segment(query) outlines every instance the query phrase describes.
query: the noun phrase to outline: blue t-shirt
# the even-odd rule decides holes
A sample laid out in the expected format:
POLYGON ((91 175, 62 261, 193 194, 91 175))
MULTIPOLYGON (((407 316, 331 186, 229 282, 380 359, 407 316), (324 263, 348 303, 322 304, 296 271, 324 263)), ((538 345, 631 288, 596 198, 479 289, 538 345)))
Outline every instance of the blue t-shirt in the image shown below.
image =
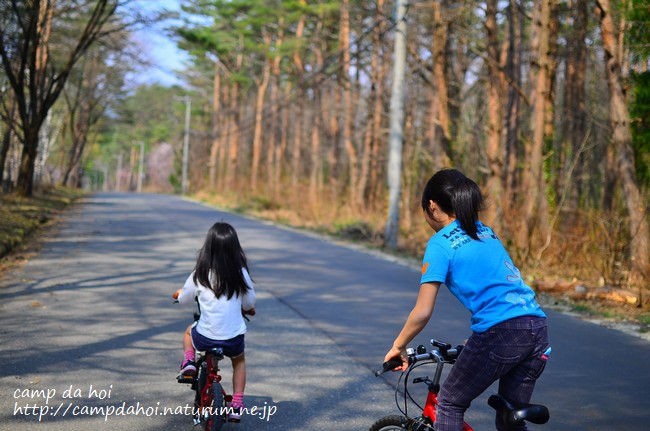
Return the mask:
POLYGON ((436 233, 427 244, 423 262, 421 283, 434 282, 444 283, 455 297, 471 312, 471 329, 475 332, 483 332, 497 324, 515 317, 526 316, 546 316, 535 300, 535 293, 522 279, 520 272, 513 263, 507 252, 492 229, 479 222, 477 224, 479 241, 473 239, 465 233, 458 221, 454 221, 436 233))

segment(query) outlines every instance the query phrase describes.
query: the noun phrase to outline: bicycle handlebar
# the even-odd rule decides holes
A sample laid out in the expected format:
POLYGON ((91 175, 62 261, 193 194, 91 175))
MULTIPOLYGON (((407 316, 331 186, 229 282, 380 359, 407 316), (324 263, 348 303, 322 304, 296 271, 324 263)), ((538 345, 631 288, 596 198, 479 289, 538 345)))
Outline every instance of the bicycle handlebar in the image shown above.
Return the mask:
MULTIPOLYGON (((427 352, 425 347, 421 345, 414 352, 411 348, 412 353, 407 350, 409 367, 420 361, 426 360, 430 360, 437 363, 454 363, 464 346, 459 345, 454 348, 449 344, 433 339, 429 342, 436 348, 427 352)), ((402 365, 401 359, 395 358, 383 363, 382 370, 374 372, 376 377, 377 377, 402 365)))

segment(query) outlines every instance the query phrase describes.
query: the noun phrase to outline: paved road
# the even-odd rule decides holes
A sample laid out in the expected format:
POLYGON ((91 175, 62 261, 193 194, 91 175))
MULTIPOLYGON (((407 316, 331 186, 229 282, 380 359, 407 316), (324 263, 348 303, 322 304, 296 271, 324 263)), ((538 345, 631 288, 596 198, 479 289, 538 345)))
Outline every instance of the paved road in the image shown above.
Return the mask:
MULTIPOLYGON (((41 253, 24 267, 9 274, 0 284, 0 430, 85 430, 91 427, 113 430, 193 429, 189 417, 169 413, 191 402, 191 391, 173 380, 181 355, 181 335, 193 311, 172 304, 168 296, 184 282, 208 227, 217 219, 233 223, 247 252, 258 291, 258 314, 250 324, 247 339, 249 379, 246 404, 259 407, 257 414, 247 415, 241 424, 227 429, 252 430, 364 430, 379 416, 395 412, 392 387, 397 375, 377 379, 371 376, 414 302, 419 277, 417 268, 371 254, 169 196, 155 195, 100 194, 87 198, 73 209, 64 223, 45 240, 41 253), (91 416, 88 407, 124 409, 124 416, 91 416)), ((549 405, 552 421, 541 430, 645 430, 650 419, 650 342, 549 311, 553 356, 535 394, 535 400, 549 405)), ((440 298, 432 322, 417 341, 425 345, 431 336, 457 342, 468 336, 468 315, 446 291, 440 298)), ((476 401, 467 417, 477 430, 492 429, 491 413, 482 398, 476 401)))

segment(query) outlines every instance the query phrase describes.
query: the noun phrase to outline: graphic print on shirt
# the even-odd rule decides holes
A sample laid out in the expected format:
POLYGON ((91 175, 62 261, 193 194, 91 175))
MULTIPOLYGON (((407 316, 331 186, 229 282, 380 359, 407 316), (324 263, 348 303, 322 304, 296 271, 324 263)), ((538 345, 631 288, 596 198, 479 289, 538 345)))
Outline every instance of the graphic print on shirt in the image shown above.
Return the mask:
POLYGON ((506 301, 515 305, 521 306, 524 310, 528 310, 529 306, 534 309, 538 307, 534 299, 534 294, 520 294, 512 292, 507 294, 505 299, 506 301))
MULTIPOLYGON (((468 235, 465 232, 460 226, 458 226, 446 234, 441 235, 450 242, 450 246, 453 250, 457 250, 464 245, 470 243, 473 239, 468 235)), ((498 240, 498 238, 494 232, 488 227, 483 225, 479 225, 477 233, 479 240, 484 240, 489 238, 493 239, 498 240)))
POLYGON ((515 267, 511 262, 507 261, 504 262, 505 265, 512 274, 509 275, 505 278, 510 282, 511 282, 515 283, 521 281, 521 274, 518 268, 515 267))

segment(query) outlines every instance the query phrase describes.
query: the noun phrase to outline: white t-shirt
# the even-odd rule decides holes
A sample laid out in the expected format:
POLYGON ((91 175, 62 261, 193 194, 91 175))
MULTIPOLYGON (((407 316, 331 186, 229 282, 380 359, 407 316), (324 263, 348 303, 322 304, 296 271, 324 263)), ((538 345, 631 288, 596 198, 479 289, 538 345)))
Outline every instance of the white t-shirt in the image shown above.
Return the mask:
POLYGON ((234 294, 229 300, 225 294, 216 299, 212 290, 201 285, 195 284, 193 280, 194 273, 190 274, 183 287, 178 299, 179 303, 193 303, 196 297, 199 301, 201 316, 197 324, 196 329, 200 334, 210 339, 219 341, 228 340, 246 332, 246 325, 242 313, 242 309, 249 310, 254 307, 256 298, 253 283, 247 270, 242 267, 242 272, 249 289, 243 297, 234 294))

